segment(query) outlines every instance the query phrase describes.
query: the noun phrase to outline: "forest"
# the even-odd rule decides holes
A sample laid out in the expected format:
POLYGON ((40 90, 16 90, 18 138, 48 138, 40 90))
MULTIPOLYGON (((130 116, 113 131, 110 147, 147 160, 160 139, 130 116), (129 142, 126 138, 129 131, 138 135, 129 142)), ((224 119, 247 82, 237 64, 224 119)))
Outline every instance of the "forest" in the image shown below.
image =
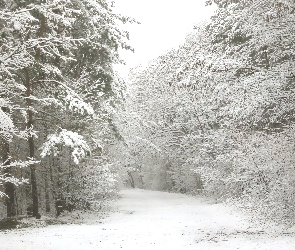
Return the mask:
POLYGON ((218 202, 227 202, 247 211, 256 219, 273 221, 291 225, 295 225, 295 137, 295 73, 294 68, 295 4, 294 0, 219 0, 207 1, 208 5, 215 4, 218 8, 209 22, 196 25, 184 44, 150 62, 146 68, 138 66, 130 71, 128 80, 123 80, 113 68, 114 64, 124 63, 119 54, 120 49, 132 50, 128 43, 129 33, 121 29, 118 23, 137 23, 134 19, 112 13, 112 1, 100 0, 42 0, 12 1, 0 0, 0 79, 1 95, 0 126, 2 162, 0 180, 1 203, 0 212, 2 218, 30 214, 37 218, 43 215, 58 216, 63 210, 82 209, 99 210, 125 186, 147 189, 213 197, 218 202))

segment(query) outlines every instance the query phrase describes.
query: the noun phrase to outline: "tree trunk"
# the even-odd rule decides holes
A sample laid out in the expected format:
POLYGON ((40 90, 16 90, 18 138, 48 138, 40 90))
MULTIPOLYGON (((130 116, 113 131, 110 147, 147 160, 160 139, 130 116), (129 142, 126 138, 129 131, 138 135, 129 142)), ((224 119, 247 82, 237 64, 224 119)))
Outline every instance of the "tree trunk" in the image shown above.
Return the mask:
POLYGON ((130 171, 126 172, 128 173, 130 183, 132 188, 135 188, 135 183, 132 175, 130 171))
POLYGON ((32 193, 33 209, 33 215, 35 218, 38 214, 39 207, 38 200, 38 193, 37 184, 36 175, 35 164, 33 164, 30 166, 31 172, 31 181, 32 193))
MULTIPOLYGON (((11 217, 16 215, 15 193, 15 185, 9 182, 5 182, 4 185, 5 193, 8 197, 6 199, 7 217, 11 217)), ((9 142, 3 139, 2 140, 2 148, 3 156, 2 154, 3 165, 7 166, 10 165, 9 144, 9 142)), ((11 167, 8 167, 4 168, 4 173, 6 177, 11 177, 11 167)), ((5 112, 5 110, 1 109, 5 112)))
POLYGON ((51 212, 50 205, 50 192, 49 183, 49 179, 48 175, 49 175, 47 170, 46 169, 45 182, 45 205, 46 213, 50 213, 51 212))
MULTIPOLYGON (((33 129, 33 118, 32 101, 30 98, 32 90, 31 89, 31 85, 29 73, 29 71, 26 67, 25 71, 26 81, 25 79, 26 94, 27 110, 28 116, 27 129, 33 129)), ((38 202, 37 179, 36 181, 36 167, 34 163, 30 165, 31 177, 32 198, 33 206, 33 217, 37 216, 39 207, 38 202)), ((32 134, 29 134, 28 142, 29 146, 29 158, 34 161, 34 147, 35 147, 34 143, 34 139, 32 134)))

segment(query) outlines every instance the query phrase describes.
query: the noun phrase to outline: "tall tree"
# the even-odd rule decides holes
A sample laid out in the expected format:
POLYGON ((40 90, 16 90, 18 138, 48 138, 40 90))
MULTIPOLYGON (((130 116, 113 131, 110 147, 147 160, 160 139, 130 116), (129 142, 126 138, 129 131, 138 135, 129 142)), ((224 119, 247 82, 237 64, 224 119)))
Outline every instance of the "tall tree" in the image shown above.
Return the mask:
MULTIPOLYGON (((47 135, 60 137, 63 132, 72 129, 83 133, 91 138, 87 133, 91 133, 85 129, 93 118, 94 112, 93 107, 98 108, 103 98, 100 97, 112 92, 110 87, 113 80, 112 63, 120 61, 118 51, 119 46, 130 50, 125 41, 128 34, 118 29, 116 19, 124 22, 133 20, 113 14, 108 1, 93 1, 83 0, 69 1, 33 0, 31 1, 17 1, 9 2, 3 1, 0 18, 2 39, 1 48, 1 65, 4 71, 9 73, 9 83, 15 84, 21 91, 25 91, 21 100, 11 99, 14 104, 18 106, 22 114, 26 111, 25 120, 25 129, 28 141, 28 157, 30 161, 30 176, 33 206, 33 216, 37 215, 39 211, 37 171, 35 161, 38 157, 35 150, 42 145, 47 135), (36 130, 44 132, 38 140, 36 130), (62 131, 61 127, 68 128, 62 131), (48 126, 53 123, 54 127, 48 126), (84 100, 92 104, 87 104, 84 100)), ((20 91, 14 90, 16 98, 20 91)))

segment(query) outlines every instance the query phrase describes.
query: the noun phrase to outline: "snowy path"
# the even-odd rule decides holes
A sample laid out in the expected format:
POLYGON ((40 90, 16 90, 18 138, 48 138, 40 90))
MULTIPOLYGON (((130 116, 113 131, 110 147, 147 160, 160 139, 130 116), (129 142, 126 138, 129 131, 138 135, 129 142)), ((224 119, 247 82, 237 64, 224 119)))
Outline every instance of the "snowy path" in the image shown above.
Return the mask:
POLYGON ((234 213, 228 208, 221 204, 210 204, 199 198, 189 197, 184 195, 141 190, 136 189, 122 191, 122 198, 117 204, 116 212, 111 214, 104 222, 91 225, 62 225, 36 229, 26 229, 10 232, 0 232, 0 250, 11 249, 57 250, 62 249, 81 250, 93 249, 112 250, 122 249, 133 250, 190 250, 223 249, 227 250, 236 249, 252 250, 256 249, 275 250, 287 250, 295 249, 295 239, 293 233, 278 236, 277 232, 265 232, 253 227, 240 215, 234 213))

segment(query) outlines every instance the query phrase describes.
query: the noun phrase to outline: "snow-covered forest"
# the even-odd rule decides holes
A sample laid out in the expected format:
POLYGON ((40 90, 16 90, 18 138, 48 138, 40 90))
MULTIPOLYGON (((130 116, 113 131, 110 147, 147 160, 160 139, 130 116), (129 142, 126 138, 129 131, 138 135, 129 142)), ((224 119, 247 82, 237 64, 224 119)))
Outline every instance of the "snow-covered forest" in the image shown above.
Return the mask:
POLYGON ((62 0, 34 0, 22 1, 0 0, 0 40, 1 122, 0 120, 2 145, 1 152, 2 158, 1 175, 2 217, 29 214, 38 217, 43 214, 58 215, 64 209, 80 208, 99 209, 103 201, 117 191, 117 178, 120 173, 120 165, 112 156, 113 148, 117 140, 117 133, 113 121, 116 103, 121 97, 120 82, 112 68, 113 64, 120 62, 118 48, 131 50, 127 43, 128 33, 118 28, 118 22, 133 22, 133 20, 113 13, 109 2, 81 0, 74 1, 62 0))
POLYGON ((294 37, 295 6, 294 1, 234 0, 215 0, 218 8, 210 22, 195 27, 195 31, 188 36, 185 44, 151 62, 148 68, 136 68, 130 74, 130 81, 127 86, 126 101, 119 109, 115 122, 128 148, 121 161, 125 161, 138 185, 149 189, 164 190, 194 194, 204 193, 214 197, 219 201, 226 201, 252 212, 257 219, 274 221, 294 225, 295 211, 295 203, 294 110, 295 106, 294 37))
POLYGON ((2 160, 0 179, 0 218, 30 216, 38 218, 42 216, 56 217, 66 210, 86 210, 99 211, 111 200, 116 198, 120 189, 130 187, 212 197, 218 202, 227 202, 248 212, 255 219, 278 222, 287 225, 295 225, 295 105, 295 61, 294 41, 295 0, 221 0, 207 1, 207 5, 216 4, 218 8, 209 22, 198 24, 187 38, 185 44, 155 59, 145 68, 139 66, 131 70, 127 80, 123 80, 114 69, 114 65, 123 62, 119 55, 120 49, 131 50, 128 31, 122 30, 120 23, 137 23, 134 19, 117 14, 112 11, 113 2, 105 0, 0 0, 0 117, 1 152, 2 160))

